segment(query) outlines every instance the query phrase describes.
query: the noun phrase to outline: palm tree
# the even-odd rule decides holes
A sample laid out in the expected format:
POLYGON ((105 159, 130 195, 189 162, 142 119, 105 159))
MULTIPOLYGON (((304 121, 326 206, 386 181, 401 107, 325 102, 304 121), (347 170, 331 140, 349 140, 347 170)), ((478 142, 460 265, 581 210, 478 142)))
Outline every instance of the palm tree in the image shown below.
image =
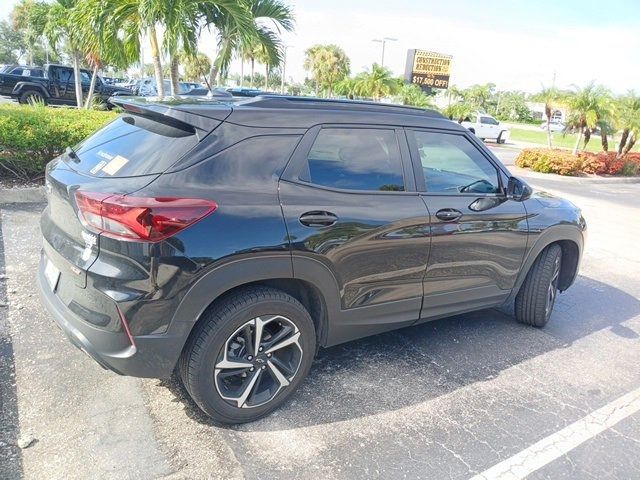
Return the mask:
POLYGON ((111 14, 102 0, 84 0, 76 5, 71 13, 71 19, 79 32, 80 44, 86 60, 93 68, 92 76, 88 93, 84 105, 85 109, 90 108, 92 101, 96 83, 98 70, 103 65, 108 64, 115 67, 125 69, 137 60, 137 52, 127 51, 117 31, 112 31, 113 23, 106 20, 111 14))
POLYGON ((640 99, 634 91, 630 91, 618 101, 617 110, 617 122, 622 129, 622 135, 618 147, 618 158, 625 156, 635 145, 637 138, 640 134, 640 99))
POLYGON ((554 111, 559 105, 562 97, 559 90, 555 87, 543 87, 542 90, 532 98, 544 104, 545 116, 547 120, 546 128, 547 132, 548 147, 552 149, 552 136, 550 126, 551 121, 554 111))
POLYGON ((398 85, 390 70, 375 63, 374 63, 370 72, 365 73, 361 78, 359 82, 358 87, 360 94, 364 96, 371 97, 376 101, 378 101, 383 97, 389 96, 395 93, 398 87, 398 85))
POLYGON ((172 96, 179 94, 179 55, 182 51, 187 55, 195 55, 197 52, 197 45, 200 21, 202 17, 202 12, 201 8, 203 3, 209 3, 205 1, 201 2, 192 0, 173 0, 169 8, 165 8, 161 10, 160 21, 164 24, 163 47, 168 56, 170 68, 169 72, 171 91, 172 96))
POLYGON ((578 129, 579 133, 573 151, 573 155, 577 154, 583 135, 585 139, 584 148, 587 144, 590 138, 591 131, 595 128, 600 119, 609 117, 611 109, 611 99, 609 91, 602 86, 596 85, 593 82, 583 88, 574 86, 575 91, 568 100, 568 105, 571 113, 569 117, 568 124, 573 127, 578 129))
POLYGON ((112 13, 108 20, 112 24, 108 28, 113 31, 118 31, 120 25, 124 33, 123 39, 124 47, 127 52, 135 51, 139 53, 141 44, 140 39, 146 34, 150 41, 154 74, 156 81, 157 94, 160 98, 164 97, 164 87, 160 45, 157 34, 156 25, 163 20, 166 3, 162 0, 105 0, 106 6, 112 13))
POLYGON ((334 92, 338 95, 343 95, 352 100, 358 95, 358 89, 359 77, 345 77, 334 86, 334 92))
POLYGON ((432 107, 431 97, 430 97, 423 92, 420 87, 414 84, 402 84, 399 90, 398 95, 403 105, 408 105, 425 108, 432 107))
POLYGON ((315 45, 309 48, 305 52, 305 57, 304 68, 311 72, 315 84, 316 96, 322 90, 326 96, 330 97, 336 84, 346 77, 349 73, 350 69, 350 61, 343 49, 334 44, 329 45, 315 45))
POLYGON ((293 31, 294 21, 292 9, 280 0, 225 0, 215 7, 208 7, 204 9, 205 24, 216 29, 217 43, 217 53, 211 67, 210 78, 211 83, 220 74, 225 77, 232 59, 236 54, 245 59, 247 52, 259 45, 269 51, 273 59, 279 49, 279 36, 283 31, 293 31))
POLYGON ((82 36, 79 28, 72 20, 71 15, 76 4, 76 0, 56 0, 48 10, 46 22, 43 29, 49 43, 54 50, 58 48, 62 47, 69 53, 73 60, 75 89, 77 108, 83 107, 83 96, 80 72, 80 64, 82 57, 82 36))
POLYGON ((486 110, 488 101, 491 97, 495 88, 495 84, 491 83, 488 83, 483 85, 473 85, 462 92, 465 101, 485 110, 486 110))

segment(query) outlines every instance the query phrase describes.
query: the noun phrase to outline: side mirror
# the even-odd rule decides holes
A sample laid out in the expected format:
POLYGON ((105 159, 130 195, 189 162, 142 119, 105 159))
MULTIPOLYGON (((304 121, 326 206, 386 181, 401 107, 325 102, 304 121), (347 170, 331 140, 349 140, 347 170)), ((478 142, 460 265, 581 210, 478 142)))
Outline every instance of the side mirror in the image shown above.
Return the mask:
POLYGON ((519 202, 524 201, 530 198, 533 192, 532 188, 528 184, 522 180, 516 177, 510 177, 508 181, 507 188, 507 198, 519 202))

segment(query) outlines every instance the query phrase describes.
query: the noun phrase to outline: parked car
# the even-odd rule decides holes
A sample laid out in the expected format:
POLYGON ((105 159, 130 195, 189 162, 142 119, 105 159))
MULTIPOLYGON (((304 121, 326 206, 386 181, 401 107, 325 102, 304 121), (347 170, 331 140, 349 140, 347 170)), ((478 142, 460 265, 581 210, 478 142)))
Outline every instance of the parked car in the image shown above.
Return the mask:
MULTIPOLYGON (((141 81, 136 87, 136 95, 143 96, 157 96, 157 83, 155 77, 150 77, 139 80, 141 81)), ((180 91, 179 94, 184 94, 193 89, 192 83, 179 82, 180 91)), ((164 79, 163 83, 165 95, 170 95, 171 89, 171 83, 169 79, 164 79)))
MULTIPOLYGON (((553 132, 560 132, 565 131, 566 127, 564 123, 552 121, 549 124, 549 130, 553 132)), ((546 131, 547 129, 547 120, 540 125, 541 129, 546 131)))
POLYGON ((167 103, 122 97, 113 99, 125 113, 48 165, 46 171, 47 206, 42 215, 43 250, 36 281, 45 306, 70 340, 104 367, 124 375, 167 378, 177 368, 188 392, 201 409, 219 423, 250 422, 271 412, 288 399, 308 373, 318 348, 455 314, 513 304, 517 320, 540 328, 549 321, 558 291, 566 291, 576 279, 587 227, 579 209, 567 201, 544 193, 535 194, 525 182, 513 176, 475 135, 434 111, 375 103, 265 96, 238 103, 170 99, 167 103))
POLYGON ((262 90, 254 88, 233 87, 226 90, 234 96, 239 97, 254 97, 265 94, 262 90))
POLYGON ((483 140, 489 139, 494 140, 499 144, 503 144, 510 138, 510 130, 493 117, 490 115, 479 111, 471 113, 461 124, 479 138, 483 140))
POLYGON ((233 99, 233 97, 230 93, 223 89, 217 88, 210 90, 203 87, 194 88, 183 94, 180 96, 193 97, 202 97, 228 101, 233 99))
MULTIPOLYGON (((0 95, 9 96, 16 99, 22 104, 34 102, 40 102, 52 105, 76 105, 76 100, 73 67, 51 64, 46 64, 44 68, 44 77, 25 77, 18 75, 4 73, 0 74, 0 95)), ((131 91, 126 89, 107 85, 98 77, 96 81, 94 96, 98 99, 106 102, 112 95, 131 95, 131 91)), ((90 85, 92 72, 83 68, 80 72, 81 76, 83 93, 87 95, 90 85)))

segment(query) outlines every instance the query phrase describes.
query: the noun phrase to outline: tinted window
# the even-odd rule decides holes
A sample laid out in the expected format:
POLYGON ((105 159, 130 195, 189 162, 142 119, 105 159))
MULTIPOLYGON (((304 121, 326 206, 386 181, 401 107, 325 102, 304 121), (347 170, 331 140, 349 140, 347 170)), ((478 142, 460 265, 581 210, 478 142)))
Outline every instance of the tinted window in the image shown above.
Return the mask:
POLYGON ((404 187, 401 158, 394 130, 384 129, 364 129, 329 128, 320 130, 308 156, 308 171, 304 174, 302 179, 318 185, 343 189, 385 191, 403 191, 404 187))
POLYGON ((421 162, 426 183, 426 192, 441 193, 500 193, 497 171, 491 163, 464 136, 429 132, 413 131, 409 137, 413 137, 421 162))
POLYGON ((169 125, 136 115, 125 114, 107 125, 74 148, 81 162, 69 164, 76 170, 96 176, 105 176, 120 177, 162 172, 177 161, 198 143, 194 130, 182 125, 169 125))

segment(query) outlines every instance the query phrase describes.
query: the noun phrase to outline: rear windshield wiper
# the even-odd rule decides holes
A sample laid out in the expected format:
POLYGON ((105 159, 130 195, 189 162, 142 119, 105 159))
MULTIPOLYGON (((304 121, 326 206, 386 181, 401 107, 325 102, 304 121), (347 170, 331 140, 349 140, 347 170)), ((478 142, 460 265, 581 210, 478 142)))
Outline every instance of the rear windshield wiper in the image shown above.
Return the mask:
POLYGON ((67 148, 66 146, 65 153, 76 163, 80 163, 80 159, 79 158, 75 151, 69 146, 67 148))

